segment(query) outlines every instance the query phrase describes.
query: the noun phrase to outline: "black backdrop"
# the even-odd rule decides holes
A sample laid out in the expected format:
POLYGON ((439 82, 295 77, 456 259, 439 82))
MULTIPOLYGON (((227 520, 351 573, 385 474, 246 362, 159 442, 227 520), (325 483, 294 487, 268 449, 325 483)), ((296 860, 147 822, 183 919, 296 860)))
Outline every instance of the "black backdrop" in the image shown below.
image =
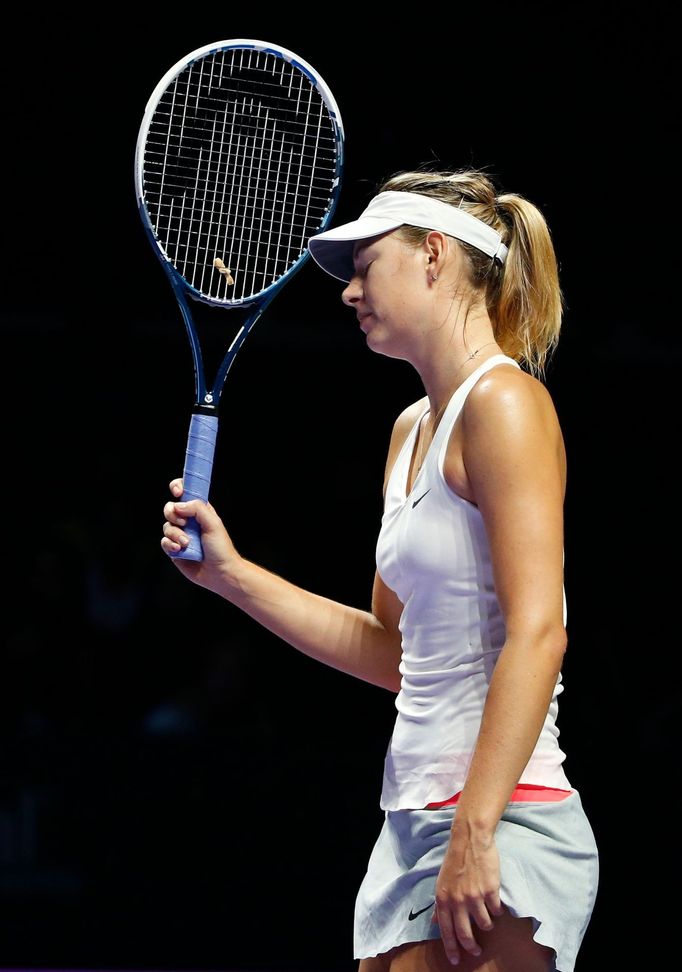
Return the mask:
MULTIPOLYGON (((0 770, 0 965, 9 967, 351 971, 353 899, 382 818, 378 803, 383 756, 394 716, 393 696, 299 656, 230 607, 184 581, 158 549, 168 480, 181 472, 193 388, 190 356, 179 311, 138 221, 133 190, 133 150, 146 99, 163 73, 188 51, 230 37, 257 37, 287 46, 319 69, 335 94, 346 128, 347 163, 337 222, 355 216, 383 176, 424 163, 485 166, 507 190, 525 194, 542 208, 553 231, 567 304, 563 338, 547 377, 565 432, 570 461, 565 536, 570 639, 559 722, 568 771, 591 816, 603 858, 600 895, 577 967, 582 972, 664 956, 652 906, 669 892, 658 868, 674 809, 664 784, 675 756, 672 718, 680 699, 673 574, 677 489, 670 467, 680 430, 675 396, 681 347, 668 282, 678 275, 672 233, 679 206, 672 135, 677 67, 668 55, 671 27, 649 7, 646 20, 614 5, 596 3, 586 13, 532 13, 526 6, 391 14, 383 28, 366 24, 374 10, 345 10, 343 22, 316 7, 274 12, 190 11, 108 10, 106 16, 21 13, 3 69, 3 184, 4 588, 0 770)), ((243 554, 303 586, 359 606, 369 605, 385 452, 395 414, 422 393, 408 366, 369 353, 336 284, 309 263, 273 303, 240 352, 226 387, 211 496, 243 554)))

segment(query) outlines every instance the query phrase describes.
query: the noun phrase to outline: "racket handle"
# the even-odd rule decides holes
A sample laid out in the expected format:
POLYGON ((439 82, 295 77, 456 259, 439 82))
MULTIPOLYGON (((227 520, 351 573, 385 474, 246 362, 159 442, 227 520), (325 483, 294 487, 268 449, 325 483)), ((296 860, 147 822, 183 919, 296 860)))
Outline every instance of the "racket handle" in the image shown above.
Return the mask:
MULTIPOLYGON (((207 503, 209 492, 218 423, 217 415, 193 414, 191 419, 186 451, 183 479, 183 502, 199 499, 207 503)), ((172 556, 177 558, 198 561, 203 560, 203 551, 200 539, 200 527, 195 517, 188 518, 184 531, 189 538, 188 546, 172 556)))

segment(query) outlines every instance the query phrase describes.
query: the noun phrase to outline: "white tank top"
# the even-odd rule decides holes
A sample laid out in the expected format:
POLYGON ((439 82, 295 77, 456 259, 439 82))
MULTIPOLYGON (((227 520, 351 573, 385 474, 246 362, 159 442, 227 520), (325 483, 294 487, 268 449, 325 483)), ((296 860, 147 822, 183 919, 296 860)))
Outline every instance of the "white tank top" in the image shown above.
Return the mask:
MULTIPOLYGON (((385 760, 381 805, 383 810, 414 809, 449 799, 464 786, 492 673, 505 639, 504 621, 494 588, 490 552, 483 520, 478 508, 452 491, 446 482, 443 470, 450 434, 471 388, 490 369, 501 364, 519 366, 506 355, 496 355, 483 362, 452 395, 412 488, 407 495, 409 469, 419 426, 428 408, 412 428, 396 460, 387 485, 384 511, 376 552, 378 573, 404 605, 399 624, 402 637, 401 687, 396 699, 397 716, 385 760)), ((570 790, 562 765, 565 755, 558 746, 557 699, 563 688, 559 676, 538 742, 519 782, 570 790)))

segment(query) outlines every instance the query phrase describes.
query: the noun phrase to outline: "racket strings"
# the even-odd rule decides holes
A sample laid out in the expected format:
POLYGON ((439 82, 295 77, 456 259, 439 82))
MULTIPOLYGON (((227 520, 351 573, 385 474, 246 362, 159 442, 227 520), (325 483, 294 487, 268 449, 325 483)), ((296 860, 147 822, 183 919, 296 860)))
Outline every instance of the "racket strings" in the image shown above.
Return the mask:
POLYGON ((158 240, 169 260, 198 293, 209 299, 233 303, 249 300, 273 284, 302 256, 309 238, 321 225, 330 205, 338 176, 338 144, 334 121, 322 93, 307 73, 274 53, 242 49, 231 49, 210 54, 185 68, 163 92, 149 126, 143 159, 145 202, 158 240), (218 271, 218 262, 230 273, 218 271))

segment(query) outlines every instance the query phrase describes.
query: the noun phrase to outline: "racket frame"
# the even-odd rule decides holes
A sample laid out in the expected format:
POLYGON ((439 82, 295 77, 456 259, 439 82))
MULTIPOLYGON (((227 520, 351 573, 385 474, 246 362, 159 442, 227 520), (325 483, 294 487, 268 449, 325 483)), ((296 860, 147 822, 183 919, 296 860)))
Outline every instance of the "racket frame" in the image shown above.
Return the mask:
POLYGON ((330 89, 315 69, 300 56, 280 45, 260 40, 239 38, 205 45, 189 53, 174 64, 163 76, 153 90, 147 102, 137 140, 135 154, 135 186, 138 209, 146 234, 169 279, 180 308, 191 347, 195 379, 195 409, 211 412, 217 408, 229 369, 246 337, 275 295, 308 260, 311 254, 306 247, 291 267, 275 281, 257 294, 234 298, 218 298, 203 294, 181 275, 174 267, 155 231, 144 200, 144 154, 149 128, 161 98, 169 86, 184 70, 205 57, 236 49, 260 52, 282 58, 303 73, 318 91, 326 105, 333 127, 336 143, 337 174, 329 205, 318 226, 318 232, 329 224, 338 203, 344 160, 344 129, 337 103, 330 89), (215 307, 230 309, 258 303, 258 310, 249 316, 233 339, 217 372, 212 386, 208 387, 204 370, 202 353, 188 298, 215 307))
MULTIPOLYGON (((306 244, 297 258, 276 280, 257 293, 234 298, 210 296, 199 291, 174 266, 156 232, 145 202, 144 159, 149 129, 160 101, 168 88, 182 72, 204 58, 233 50, 262 53, 282 58, 303 73, 319 94, 326 107, 332 126, 335 143, 335 171, 328 203, 318 225, 308 235, 322 231, 332 219, 339 198, 344 161, 344 130, 338 106, 328 86, 313 67, 297 54, 277 44, 260 40, 239 38, 212 43, 194 50, 175 63, 158 82, 147 102, 138 135, 135 152, 135 188, 138 210, 145 232, 168 278, 180 309, 189 341, 193 360, 195 393, 185 464, 183 499, 198 498, 208 500, 218 418, 218 408, 228 372, 247 336, 280 289, 298 272, 311 256, 306 244), (216 308, 248 310, 255 305, 233 338, 218 368, 212 386, 207 384, 200 341, 190 304, 190 300, 216 308), (198 458, 194 447, 198 441, 205 453, 198 458)), ((198 524, 189 520, 186 530, 190 535, 190 546, 176 556, 186 559, 203 560, 198 524)))

